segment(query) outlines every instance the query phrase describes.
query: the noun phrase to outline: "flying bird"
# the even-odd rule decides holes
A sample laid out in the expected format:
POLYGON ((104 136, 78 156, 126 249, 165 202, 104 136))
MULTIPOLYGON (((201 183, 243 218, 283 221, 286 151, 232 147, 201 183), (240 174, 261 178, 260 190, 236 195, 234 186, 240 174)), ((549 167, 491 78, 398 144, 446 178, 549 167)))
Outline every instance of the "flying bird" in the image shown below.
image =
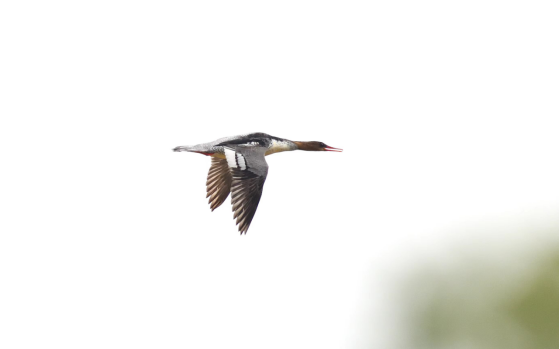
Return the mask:
POLYGON ((221 138, 215 141, 191 146, 178 146, 172 150, 179 152, 185 151, 211 156, 211 164, 206 183, 210 207, 212 211, 220 206, 231 192, 232 196, 232 208, 240 234, 246 234, 257 209, 262 193, 268 170, 268 166, 264 156, 280 152, 297 150, 314 151, 332 151, 339 152, 343 150, 328 146, 324 143, 316 141, 305 142, 301 141, 292 141, 262 133, 252 133, 230 137, 221 138))

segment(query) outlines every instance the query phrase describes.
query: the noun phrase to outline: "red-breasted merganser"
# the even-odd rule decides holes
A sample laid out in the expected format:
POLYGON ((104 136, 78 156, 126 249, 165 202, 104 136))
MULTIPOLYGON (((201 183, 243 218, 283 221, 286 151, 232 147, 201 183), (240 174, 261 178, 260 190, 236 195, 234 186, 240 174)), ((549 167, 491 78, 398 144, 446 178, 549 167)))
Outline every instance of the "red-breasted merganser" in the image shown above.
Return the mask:
POLYGON ((207 197, 212 211, 223 203, 231 191, 232 195, 232 208, 240 234, 246 233, 256 212, 262 193, 268 170, 268 166, 265 159, 265 155, 286 151, 298 150, 315 151, 342 151, 342 149, 334 148, 317 141, 304 142, 292 141, 262 133, 252 133, 243 135, 221 138, 215 141, 192 146, 178 146, 172 150, 179 152, 184 151, 198 153, 213 157, 207 179, 207 197))

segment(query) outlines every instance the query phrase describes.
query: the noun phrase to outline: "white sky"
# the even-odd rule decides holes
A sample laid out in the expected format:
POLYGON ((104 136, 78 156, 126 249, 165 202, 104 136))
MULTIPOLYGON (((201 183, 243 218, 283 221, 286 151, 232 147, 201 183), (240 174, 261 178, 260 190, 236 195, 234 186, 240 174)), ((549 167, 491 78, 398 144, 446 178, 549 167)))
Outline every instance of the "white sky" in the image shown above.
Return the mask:
POLYGON ((368 331, 378 331, 378 348, 389 347, 398 329, 385 287, 395 273, 416 263, 411 255, 442 259, 441 229, 473 223, 490 216, 513 217, 529 211, 558 213, 558 98, 559 92, 558 7, 547 1, 384 1, 380 2, 350 1, 171 1, 113 1, 57 2, 9 1, 0 4, 0 139, 2 152, 0 244, 0 348, 362 348, 372 335, 362 331, 365 303, 380 311, 368 331), (205 182, 210 160, 202 155, 171 152, 173 146, 208 142, 220 137, 258 131, 293 140, 316 140, 345 149, 343 153, 292 152, 268 156, 269 174, 257 214, 246 237, 238 235, 228 202, 211 214, 205 198, 205 182), (364 299, 378 280, 371 300, 364 299))

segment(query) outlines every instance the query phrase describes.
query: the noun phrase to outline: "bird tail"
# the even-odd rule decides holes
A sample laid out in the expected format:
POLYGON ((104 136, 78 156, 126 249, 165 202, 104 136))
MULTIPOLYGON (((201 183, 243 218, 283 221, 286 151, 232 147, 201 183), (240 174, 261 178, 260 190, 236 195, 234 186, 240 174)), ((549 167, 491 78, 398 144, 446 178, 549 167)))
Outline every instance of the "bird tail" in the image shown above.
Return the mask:
POLYGON ((179 146, 174 148, 173 151, 178 152, 185 152, 183 151, 197 153, 209 156, 214 154, 214 151, 208 147, 207 146, 198 144, 200 145, 190 146, 179 146))
POLYGON ((178 146, 173 149, 174 152, 181 152, 183 151, 192 152, 199 151, 196 148, 196 146, 178 146))

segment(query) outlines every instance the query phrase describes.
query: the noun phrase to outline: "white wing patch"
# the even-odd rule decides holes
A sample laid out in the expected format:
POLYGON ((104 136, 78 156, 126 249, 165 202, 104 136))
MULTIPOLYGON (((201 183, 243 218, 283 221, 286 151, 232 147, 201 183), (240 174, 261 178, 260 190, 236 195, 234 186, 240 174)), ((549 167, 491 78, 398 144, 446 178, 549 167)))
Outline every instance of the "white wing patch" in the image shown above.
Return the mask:
POLYGON ((234 168, 238 167, 237 166, 236 161, 236 155, 235 151, 228 148, 224 148, 224 150, 227 162, 229 167, 234 168))
POLYGON ((246 160, 244 156, 240 153, 237 153, 233 150, 229 148, 224 148, 224 150, 227 162, 229 167, 234 168, 238 168, 242 170, 246 170, 247 169, 246 160))
POLYGON ((243 147, 247 147, 256 146, 260 145, 259 142, 252 141, 244 144, 239 144, 239 146, 243 147))
POLYGON ((238 163, 241 170, 246 170, 246 163, 245 159, 243 155, 239 153, 236 153, 237 159, 237 163, 238 163))

